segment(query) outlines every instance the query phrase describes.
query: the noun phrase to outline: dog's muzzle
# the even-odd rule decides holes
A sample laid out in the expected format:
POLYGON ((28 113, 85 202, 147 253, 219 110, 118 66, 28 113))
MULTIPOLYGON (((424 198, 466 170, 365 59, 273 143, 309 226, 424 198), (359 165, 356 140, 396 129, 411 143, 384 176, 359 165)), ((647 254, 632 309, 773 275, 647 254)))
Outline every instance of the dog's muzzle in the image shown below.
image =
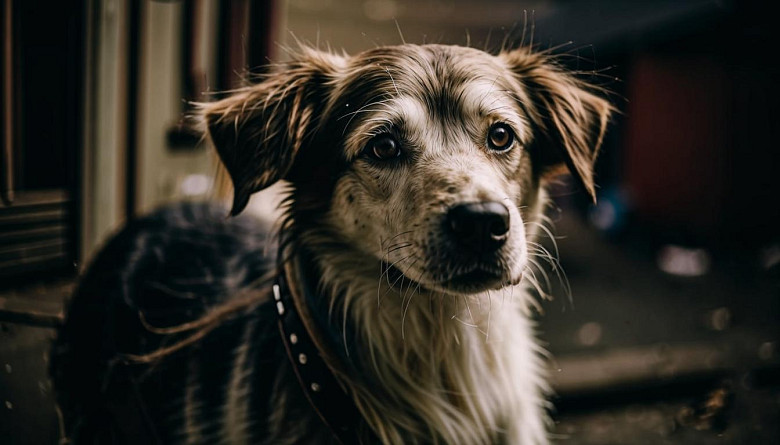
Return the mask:
POLYGON ((488 201, 462 204, 454 206, 447 212, 445 219, 445 229, 454 245, 464 249, 465 253, 480 257, 484 255, 493 253, 503 246, 508 239, 510 226, 510 213, 506 206, 500 202, 488 201))
MULTIPOLYGON (((510 235, 510 211, 503 203, 494 201, 461 203, 451 206, 441 217, 441 236, 435 238, 438 242, 432 245, 427 253, 428 261, 424 269, 427 275, 418 277, 417 281, 424 287, 445 288, 449 291, 472 293, 504 286, 511 280, 506 250, 510 235)), ((383 265, 389 281, 394 283, 407 274, 403 267, 397 268, 393 263, 383 265)))

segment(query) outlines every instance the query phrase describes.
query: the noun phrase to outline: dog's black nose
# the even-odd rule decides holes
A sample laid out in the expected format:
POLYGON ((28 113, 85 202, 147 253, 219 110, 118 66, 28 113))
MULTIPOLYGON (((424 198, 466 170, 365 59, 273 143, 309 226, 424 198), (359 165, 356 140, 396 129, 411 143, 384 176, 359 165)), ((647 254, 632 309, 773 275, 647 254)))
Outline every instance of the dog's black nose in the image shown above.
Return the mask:
POLYGON ((452 207, 448 212, 446 218, 446 225, 449 229, 456 243, 478 254, 493 252, 502 246, 508 237, 510 217, 507 207, 501 203, 492 201, 463 204, 452 207))

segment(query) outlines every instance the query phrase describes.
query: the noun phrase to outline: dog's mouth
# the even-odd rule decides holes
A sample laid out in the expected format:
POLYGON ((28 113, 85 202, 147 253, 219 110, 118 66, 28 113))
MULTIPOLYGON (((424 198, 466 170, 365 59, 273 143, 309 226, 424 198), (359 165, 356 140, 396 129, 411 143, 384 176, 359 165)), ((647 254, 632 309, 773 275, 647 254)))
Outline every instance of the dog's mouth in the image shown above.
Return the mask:
POLYGON ((477 267, 472 270, 454 275, 444 282, 449 286, 462 290, 474 290, 476 291, 499 287, 505 284, 504 274, 496 270, 481 267, 477 267))
POLYGON ((505 273, 497 268, 479 264, 463 268, 447 275, 441 279, 426 281, 412 279, 398 268, 391 264, 383 263, 382 268, 386 271, 388 284, 393 288, 399 291, 417 286, 430 291, 449 291, 459 293, 475 293, 487 290, 496 289, 511 284, 511 280, 507 278, 505 273))

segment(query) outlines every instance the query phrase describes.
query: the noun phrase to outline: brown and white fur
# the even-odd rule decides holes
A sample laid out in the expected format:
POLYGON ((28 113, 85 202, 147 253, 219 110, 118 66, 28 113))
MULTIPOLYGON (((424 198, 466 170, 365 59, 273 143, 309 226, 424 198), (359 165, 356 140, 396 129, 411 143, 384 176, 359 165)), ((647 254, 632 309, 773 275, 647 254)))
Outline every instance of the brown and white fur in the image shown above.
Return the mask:
MULTIPOLYGON (((595 193, 592 167, 613 108, 594 89, 560 67, 551 55, 524 48, 494 54, 452 45, 404 45, 372 49, 351 57, 305 48, 280 70, 223 99, 200 106, 208 132, 234 184, 233 215, 244 209, 251 194, 284 179, 290 183, 283 233, 292 243, 292 252, 305 252, 320 274, 315 286, 338 324, 349 324, 358 341, 349 358, 355 362, 352 375, 340 376, 372 435, 384 443, 547 444, 545 364, 528 312, 533 303, 528 289, 533 280, 529 270, 546 202, 545 185, 566 167, 592 197, 595 193), (465 246, 450 222, 453 208, 474 203, 499 203, 509 216, 499 244, 489 249, 465 246), (494 138, 503 142, 508 130, 511 143, 497 147, 494 138)), ((263 444, 332 440, 288 378, 276 377, 263 444)), ((222 442, 254 441, 234 432, 248 430, 246 407, 224 408, 222 442)), ((246 403, 245 397, 226 397, 227 403, 246 403)), ((217 305, 205 313, 224 313, 217 305)), ((208 343, 209 332, 196 342, 208 343)), ((191 438, 184 427, 183 443, 191 438)))

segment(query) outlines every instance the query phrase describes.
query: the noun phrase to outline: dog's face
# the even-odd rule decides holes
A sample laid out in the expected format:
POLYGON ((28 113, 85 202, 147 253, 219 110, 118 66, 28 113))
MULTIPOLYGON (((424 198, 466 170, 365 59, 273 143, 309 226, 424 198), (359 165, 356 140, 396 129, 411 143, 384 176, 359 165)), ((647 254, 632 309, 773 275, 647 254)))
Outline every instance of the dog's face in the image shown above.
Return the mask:
POLYGON ((351 119, 341 146, 348 165, 335 185, 329 219, 352 244, 385 262, 391 283, 399 273, 428 289, 461 292, 477 291, 519 280, 525 260, 525 230, 520 209, 535 205, 538 185, 532 167, 529 144, 532 140, 532 127, 517 98, 518 86, 505 65, 498 59, 478 50, 444 47, 381 48, 352 61, 334 105, 344 119, 351 119))
POLYGON ((439 45, 377 48, 350 58, 307 50, 289 69, 220 102, 206 105, 205 116, 213 139, 235 185, 234 213, 242 209, 251 193, 285 177, 296 187, 293 216, 361 254, 382 262, 389 277, 404 277, 432 291, 471 293, 519 282, 526 263, 528 226, 539 214, 540 186, 564 164, 593 195, 592 165, 611 110, 607 103, 589 92, 586 85, 566 74, 545 56, 522 49, 494 56, 474 49, 439 45))

